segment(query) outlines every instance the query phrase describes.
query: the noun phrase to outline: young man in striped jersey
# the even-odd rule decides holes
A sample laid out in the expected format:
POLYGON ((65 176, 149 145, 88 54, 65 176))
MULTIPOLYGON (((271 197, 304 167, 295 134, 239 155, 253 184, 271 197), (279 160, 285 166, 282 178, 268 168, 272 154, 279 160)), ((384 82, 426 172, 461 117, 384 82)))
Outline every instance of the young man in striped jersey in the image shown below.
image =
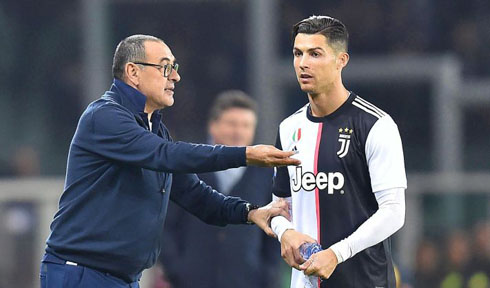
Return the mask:
POLYGON ((388 114, 345 88, 340 74, 350 58, 347 52, 348 34, 345 25, 336 19, 324 16, 313 16, 297 23, 293 28, 294 45, 293 50, 295 72, 302 91, 307 93, 309 103, 280 123, 276 146, 280 149, 298 151, 297 157, 302 161, 302 166, 277 168, 273 190, 274 197, 285 198, 291 202, 292 223, 281 217, 274 217, 272 226, 281 242, 282 256, 293 269, 291 287, 298 288, 306 287, 307 275, 317 275, 319 280, 313 282, 313 287, 354 288, 395 288, 395 279, 391 253, 390 236, 403 226, 405 214, 404 194, 406 187, 406 181, 402 145, 397 126, 388 114), (305 263, 298 251, 301 244, 316 241, 326 250, 313 254, 305 263))

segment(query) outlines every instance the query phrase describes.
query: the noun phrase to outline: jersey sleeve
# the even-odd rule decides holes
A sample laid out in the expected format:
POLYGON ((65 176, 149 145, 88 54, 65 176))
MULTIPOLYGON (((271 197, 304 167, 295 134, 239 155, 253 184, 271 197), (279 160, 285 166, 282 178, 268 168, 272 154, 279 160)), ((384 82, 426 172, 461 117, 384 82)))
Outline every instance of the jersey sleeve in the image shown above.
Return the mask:
MULTIPOLYGON (((284 198, 291 196, 290 183, 289 175, 288 170, 286 165, 282 167, 275 167, 274 170, 273 185, 272 192, 275 196, 284 198)), ((279 130, 278 132, 275 147, 282 150, 279 130)))
POLYGON ((368 165, 371 180, 371 184, 373 192, 394 188, 407 188, 403 151, 401 140, 397 125, 388 114, 378 120, 373 126, 369 132, 366 142, 365 148, 366 158, 368 165))

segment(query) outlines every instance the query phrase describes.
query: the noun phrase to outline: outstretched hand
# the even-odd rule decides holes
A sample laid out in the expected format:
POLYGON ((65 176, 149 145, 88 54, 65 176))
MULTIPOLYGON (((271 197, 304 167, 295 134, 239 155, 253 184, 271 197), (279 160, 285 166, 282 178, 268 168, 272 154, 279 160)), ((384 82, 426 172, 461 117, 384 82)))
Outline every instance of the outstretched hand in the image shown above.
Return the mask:
POLYGON ((269 145, 257 145, 253 146, 246 146, 246 157, 247 165, 252 166, 261 166, 266 167, 283 166, 294 165, 296 166, 301 164, 300 160, 292 158, 291 157, 297 152, 293 151, 284 151, 280 150, 273 146, 269 145))
POLYGON ((289 210, 287 201, 283 199, 279 199, 279 200, 271 202, 267 205, 254 210, 251 210, 248 215, 248 221, 255 223, 258 226, 269 236, 275 238, 276 236, 272 229, 270 227, 270 222, 272 218, 276 216, 281 215, 289 219, 290 217, 288 210, 289 210))

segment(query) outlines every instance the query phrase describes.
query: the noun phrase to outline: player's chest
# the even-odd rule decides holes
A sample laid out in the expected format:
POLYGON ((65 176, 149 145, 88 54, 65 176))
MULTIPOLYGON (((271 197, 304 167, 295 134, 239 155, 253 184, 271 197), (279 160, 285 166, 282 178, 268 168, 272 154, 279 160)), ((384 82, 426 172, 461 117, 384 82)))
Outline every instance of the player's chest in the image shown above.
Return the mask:
POLYGON ((306 125, 299 125, 289 131, 287 145, 283 145, 283 150, 288 150, 299 151, 297 156, 302 162, 304 167, 311 167, 313 172, 314 167, 333 171, 333 170, 351 165, 355 165, 360 161, 362 162, 365 157, 363 144, 365 141, 361 128, 355 125, 354 121, 344 120, 346 121, 337 121, 333 123, 309 123, 306 125))

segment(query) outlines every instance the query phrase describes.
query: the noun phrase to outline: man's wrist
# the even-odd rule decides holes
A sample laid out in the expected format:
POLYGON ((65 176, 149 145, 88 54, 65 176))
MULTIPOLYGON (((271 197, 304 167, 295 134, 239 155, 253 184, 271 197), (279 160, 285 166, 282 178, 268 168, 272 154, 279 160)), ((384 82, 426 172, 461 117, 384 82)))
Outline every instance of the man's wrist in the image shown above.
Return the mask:
POLYGON ((250 203, 246 203, 245 206, 246 222, 248 224, 255 224, 253 223, 255 222, 251 221, 250 216, 251 216, 250 212, 259 208, 260 208, 260 206, 250 203))
POLYGON ((346 240, 345 239, 343 240, 338 242, 329 247, 334 253, 336 255, 338 263, 339 264, 350 258, 350 249, 348 245, 346 240))
POLYGON ((252 158, 251 160, 252 156, 251 158, 253 152, 251 151, 255 148, 252 146, 246 146, 245 149, 245 160, 246 166, 250 166, 251 164, 252 158))

